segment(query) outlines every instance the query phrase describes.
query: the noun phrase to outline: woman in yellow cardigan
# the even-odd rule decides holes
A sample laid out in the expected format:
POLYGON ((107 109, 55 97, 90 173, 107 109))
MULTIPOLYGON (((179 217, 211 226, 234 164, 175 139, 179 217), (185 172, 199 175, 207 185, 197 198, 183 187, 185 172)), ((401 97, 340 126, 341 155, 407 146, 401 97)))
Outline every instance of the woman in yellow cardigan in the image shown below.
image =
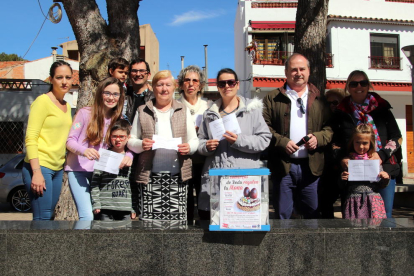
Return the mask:
POLYGON ((65 157, 66 147, 66 141, 72 122, 70 105, 62 99, 71 88, 72 84, 72 70, 69 63, 62 61, 58 61, 53 63, 50 69, 50 77, 51 87, 50 92, 37 97, 31 106, 25 140, 27 153, 26 152, 25 162, 22 170, 24 183, 32 204, 33 214, 33 220, 48 220, 52 219, 54 210, 60 195, 65 157))

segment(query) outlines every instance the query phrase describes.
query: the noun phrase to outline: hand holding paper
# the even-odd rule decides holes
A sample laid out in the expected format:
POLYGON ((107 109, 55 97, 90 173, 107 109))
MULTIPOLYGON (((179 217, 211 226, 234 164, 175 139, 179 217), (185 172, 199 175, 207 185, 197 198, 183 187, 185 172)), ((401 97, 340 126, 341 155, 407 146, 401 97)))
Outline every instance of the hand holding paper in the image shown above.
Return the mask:
POLYGON ((181 155, 185 155, 189 154, 190 151, 190 147, 188 143, 183 143, 185 144, 179 144, 178 147, 178 151, 181 155))
POLYGON ((348 163, 348 168, 349 176, 348 181, 378 181, 378 176, 380 172, 380 169, 379 160, 349 160, 348 163))
POLYGON ((237 139, 238 135, 229 131, 225 131, 227 132, 223 134, 225 135, 223 135, 226 140, 231 144, 233 144, 237 139))
POLYGON ((213 139, 220 140, 227 139, 223 135, 228 131, 234 134, 240 134, 241 130, 235 114, 233 113, 232 113, 220 119, 213 121, 209 123, 211 134, 212 132, 213 139))
POLYGON ((103 171, 114 174, 118 174, 119 172, 119 167, 125 155, 104 149, 100 148, 99 151, 100 156, 99 160, 96 160, 94 164, 94 169, 100 170, 103 171))
POLYGON ((167 138, 157 135, 153 135, 153 139, 154 143, 153 142, 152 149, 154 150, 160 148, 166 149, 170 149, 178 151, 178 145, 182 144, 182 139, 181 137, 175 138, 167 138))
POLYGON ((155 141, 147 138, 144 138, 142 144, 143 150, 151 150, 153 145, 155 141))

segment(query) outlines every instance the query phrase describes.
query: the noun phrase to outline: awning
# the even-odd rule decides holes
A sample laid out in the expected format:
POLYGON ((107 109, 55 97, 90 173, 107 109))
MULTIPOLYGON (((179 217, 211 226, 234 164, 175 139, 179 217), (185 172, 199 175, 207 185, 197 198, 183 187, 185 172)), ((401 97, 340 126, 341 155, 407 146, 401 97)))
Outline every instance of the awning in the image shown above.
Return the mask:
POLYGON ((253 29, 294 29, 295 27, 295 21, 250 21, 250 25, 252 28, 253 29))

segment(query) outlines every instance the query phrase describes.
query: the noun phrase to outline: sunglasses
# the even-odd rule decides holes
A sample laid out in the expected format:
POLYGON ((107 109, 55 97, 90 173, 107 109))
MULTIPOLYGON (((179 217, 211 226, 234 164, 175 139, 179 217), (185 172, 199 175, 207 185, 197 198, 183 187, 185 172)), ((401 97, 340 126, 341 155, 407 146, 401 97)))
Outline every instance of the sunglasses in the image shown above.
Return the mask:
POLYGON ((185 77, 184 82, 189 83, 192 81, 194 84, 198 84, 200 81, 198 79, 194 79, 186 78, 185 77))
POLYGON ((367 87, 369 84, 368 80, 364 80, 357 82, 358 81, 353 81, 349 82, 349 86, 350 88, 354 88, 358 87, 358 83, 361 87, 367 87))
POLYGON ((121 97, 120 96, 120 93, 114 92, 116 93, 107 92, 109 91, 104 91, 103 93, 104 97, 110 98, 109 97, 111 96, 116 99, 117 98, 121 97))
POLYGON ((297 101, 298 105, 299 103, 300 110, 302 114, 305 114, 305 107, 304 107, 302 98, 298 98, 297 101))
POLYGON ((335 101, 328 101, 327 103, 331 105, 337 106, 339 103, 339 101, 337 100, 333 100, 335 101))
POLYGON ((217 87, 220 88, 225 88, 226 86, 226 84, 231 88, 235 87, 238 82, 239 81, 237 81, 233 79, 231 80, 217 81, 217 87))
POLYGON ((123 141, 128 137, 125 135, 111 135, 111 139, 115 140, 118 139, 121 141, 123 141))

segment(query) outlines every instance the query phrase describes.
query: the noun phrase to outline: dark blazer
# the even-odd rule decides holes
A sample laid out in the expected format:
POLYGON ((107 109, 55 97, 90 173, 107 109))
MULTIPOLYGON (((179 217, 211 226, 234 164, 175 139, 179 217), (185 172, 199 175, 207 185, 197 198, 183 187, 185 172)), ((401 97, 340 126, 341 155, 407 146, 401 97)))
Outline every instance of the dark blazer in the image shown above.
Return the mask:
MULTIPOLYGON (((290 157, 285 150, 286 146, 290 140, 290 118, 291 102, 286 93, 286 83, 284 87, 278 88, 270 92, 263 100, 264 105, 263 116, 272 134, 272 139, 269 146, 269 155, 268 166, 271 171, 282 177, 288 174, 290 169, 290 157)), ((320 98, 320 91, 313 85, 308 82, 308 91, 309 91, 307 103, 307 133, 315 135, 318 142, 317 148, 312 151, 308 151, 309 161, 309 166, 313 175, 318 176, 322 175, 324 164, 324 151, 323 147, 327 145, 331 140, 333 134, 330 126, 326 125, 329 116, 328 109, 324 103, 320 98)))

